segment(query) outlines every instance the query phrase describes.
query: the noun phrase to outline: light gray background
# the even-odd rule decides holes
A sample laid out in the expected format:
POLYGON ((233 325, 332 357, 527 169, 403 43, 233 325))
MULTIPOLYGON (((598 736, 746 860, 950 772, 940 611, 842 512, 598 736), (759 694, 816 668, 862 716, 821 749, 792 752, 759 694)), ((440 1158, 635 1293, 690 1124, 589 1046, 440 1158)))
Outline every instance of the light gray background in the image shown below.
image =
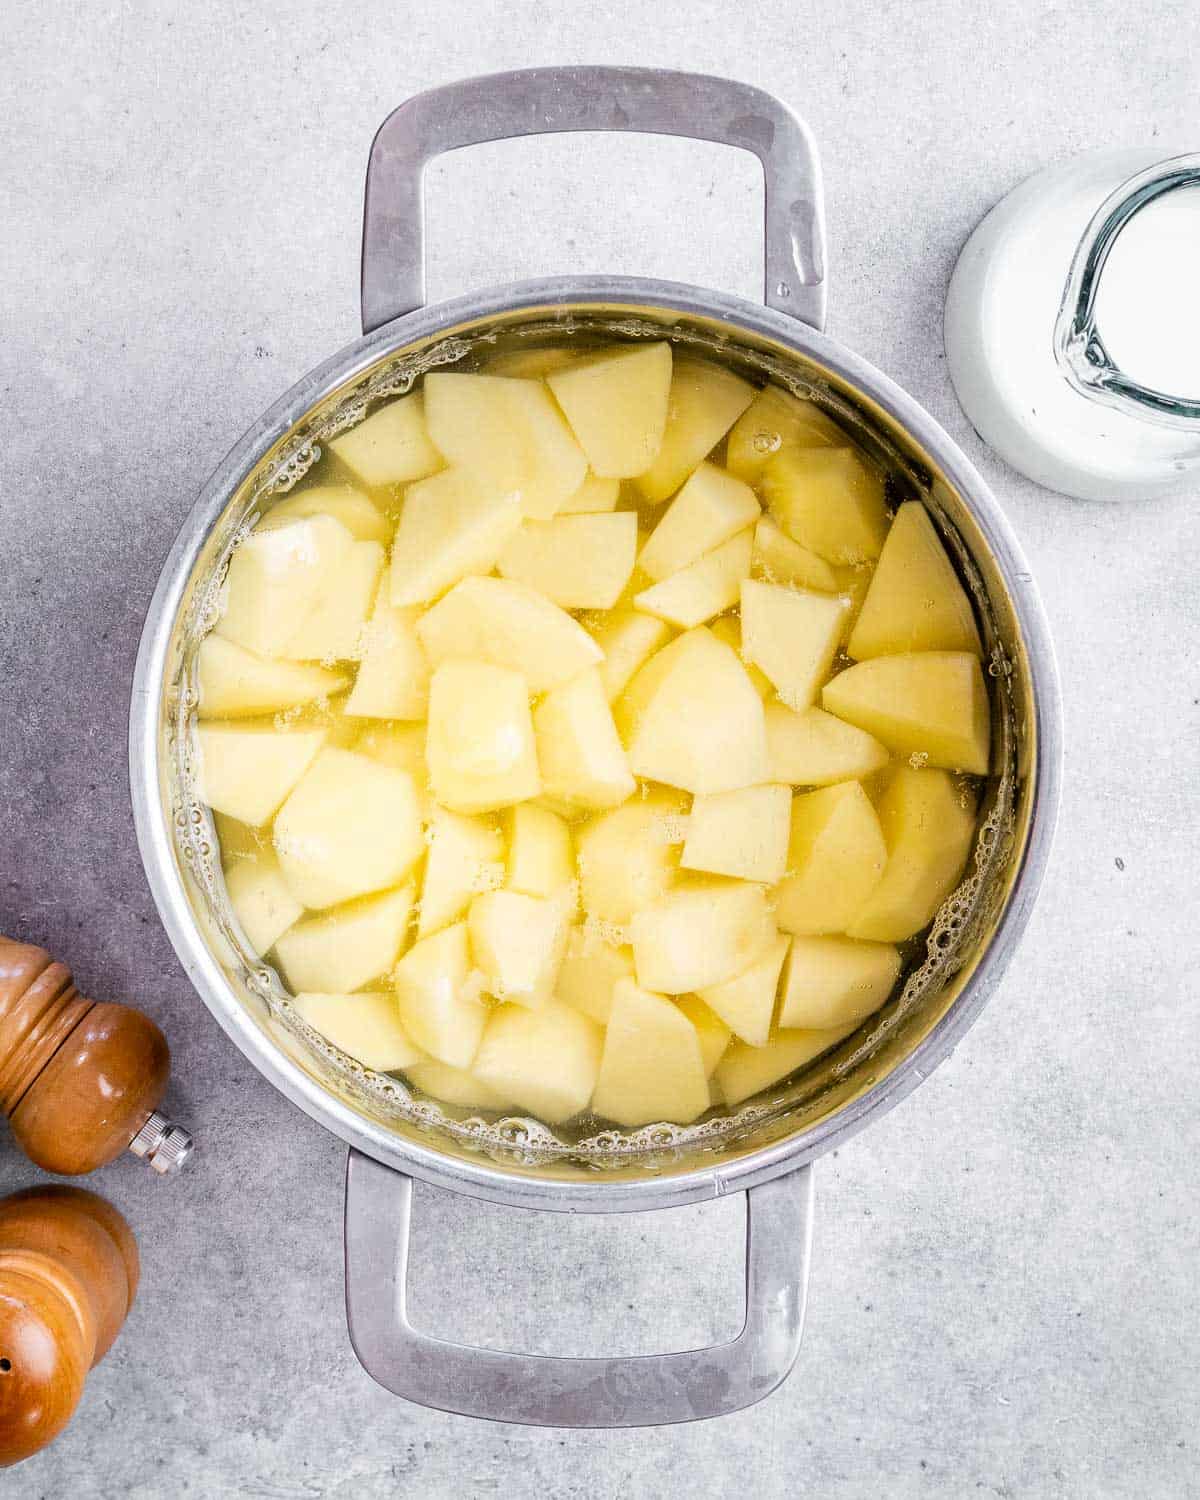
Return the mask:
MULTIPOLYGON (((708 1496, 1173 1498, 1200 1493, 1197 1427, 1197 790, 1199 770, 1198 495, 1123 509, 1069 502, 1024 483, 985 452, 954 403, 941 348, 941 304, 957 249, 982 212, 1030 171, 1085 147, 1200 143, 1200 22, 1191 0, 893 3, 406 3, 207 0, 203 5, 5 0, 3 20, 0 529, 0 929, 48 944, 68 958, 91 993, 139 1002, 169 1031, 177 1068, 170 1102, 200 1141, 192 1169, 165 1184, 128 1159, 93 1179, 132 1219, 145 1255, 144 1290, 121 1339, 58 1445, 0 1481, 5 1497, 173 1497, 708 1496), (828 174, 832 331, 900 381, 949 428, 994 483, 1036 568, 1057 640, 1066 694, 1067 784, 1055 861, 1023 948, 988 1012, 955 1057, 897 1111, 821 1166, 809 1330, 795 1375, 761 1407, 706 1425, 611 1435, 489 1426, 415 1409, 374 1388, 348 1349, 341 1298, 340 1204, 345 1151, 252 1072, 192 994, 155 919, 126 806, 127 691, 141 620, 163 556, 200 483, 238 433, 306 369, 356 334, 361 182, 371 133, 390 107, 431 84, 503 67, 587 60, 722 71, 781 93, 815 128, 828 174)), ((432 297, 532 274, 604 270, 662 275, 757 295, 760 189, 751 159, 680 142, 596 137, 496 146, 440 163, 431 175, 432 297)), ((420 1315, 439 1330, 554 1352, 645 1350, 728 1334, 737 1320, 741 1207, 735 1201, 638 1220, 541 1220, 420 1191, 417 1272, 420 1315)), ((1 1140, 0 1192, 37 1180, 33 1167, 1 1140)))

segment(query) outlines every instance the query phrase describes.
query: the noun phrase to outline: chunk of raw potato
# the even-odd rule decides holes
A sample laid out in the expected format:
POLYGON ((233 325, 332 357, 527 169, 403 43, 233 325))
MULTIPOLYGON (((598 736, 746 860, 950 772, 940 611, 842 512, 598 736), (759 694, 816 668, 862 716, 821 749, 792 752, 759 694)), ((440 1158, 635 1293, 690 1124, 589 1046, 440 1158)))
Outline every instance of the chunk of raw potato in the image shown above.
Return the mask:
POLYGON ((546 795, 570 807, 585 810, 602 810, 618 806, 637 789, 598 674, 593 668, 547 693, 534 711, 533 718, 538 763, 546 795))
POLYGON ((425 410, 431 438, 450 463, 473 473, 492 490, 518 493, 525 517, 548 519, 581 485, 588 469, 585 457, 542 381, 477 374, 430 372, 424 380, 425 410))
POLYGON ((652 654, 661 648, 671 636, 671 629, 666 623, 635 610, 618 609, 611 611, 590 627, 590 634, 605 655, 598 668, 607 699, 611 703, 621 694, 634 674, 652 654))
POLYGON ((587 1107, 596 1082, 602 1047, 601 1029, 575 1009, 553 1002, 535 1011, 512 1005, 500 1006, 490 1018, 472 1070, 476 1077, 492 1090, 551 1125, 566 1120, 587 1107))
POLYGON ((293 659, 331 662, 360 656, 364 631, 384 566, 384 552, 379 542, 353 542, 343 561, 338 564, 330 593, 307 617, 289 641, 285 654, 293 659))
POLYGON ((653 462, 637 475, 636 483, 647 500, 658 502, 673 494, 715 447, 754 398, 753 386, 714 362, 676 359, 670 385, 668 415, 661 445, 653 462))
POLYGON ((593 1112, 628 1128, 662 1121, 686 1125, 709 1108, 710 1097, 700 1040, 694 1026, 676 1004, 625 979, 616 984, 592 1101, 593 1112))
POLYGON ((613 478, 602 478, 589 474, 576 492, 559 506, 558 515, 577 514, 589 514, 611 512, 616 509, 620 493, 620 480, 613 478))
POLYGON ((848 780, 860 780, 882 769, 888 761, 888 751, 872 736, 815 706, 799 714, 781 703, 771 703, 765 709, 768 756, 772 776, 776 781, 805 786, 822 786, 848 780))
POLYGON ((422 723, 371 724, 363 729, 349 748, 382 764, 408 772, 413 779, 423 817, 427 816, 427 805, 430 794, 425 752, 426 744, 426 726, 422 723))
POLYGON ((469 1068, 475 1056, 489 1013, 481 1000, 478 976, 472 976, 466 922, 460 922, 417 942, 401 959, 392 973, 401 1021, 417 1045, 436 1059, 457 1068, 469 1068))
POLYGON ((878 657, 853 666, 826 683, 821 699, 825 710, 875 736, 892 751, 905 756, 924 755, 929 765, 986 776, 990 753, 990 713, 987 691, 979 660, 969 653, 929 652, 878 657))
POLYGON ((702 627, 683 634, 650 658, 634 677, 616 707, 617 721, 634 774, 700 794, 727 790, 767 780, 766 738, 762 702, 735 652, 702 627))
POLYGON ((957 651, 981 654, 981 645, 971 606, 929 515, 919 500, 901 504, 893 521, 847 648, 850 655, 859 660, 890 654, 930 651, 957 651))
POLYGON ((507 806, 538 795, 541 789, 526 682, 520 674, 480 661, 449 659, 433 673, 430 689, 427 754, 431 787, 437 801, 458 812, 480 812, 507 806))
POLYGON ((469 938, 475 963, 484 976, 486 991, 499 999, 530 1007, 542 1007, 552 996, 567 941, 567 919, 561 901, 527 896, 510 890, 494 890, 474 898, 468 916, 469 938))
POLYGON ((771 459, 762 473, 761 484, 770 512, 788 536, 833 564, 851 564, 878 558, 888 529, 882 479, 853 448, 843 447, 785 451, 771 459))
POLYGON ((200 718, 234 718, 265 715, 337 694, 350 684, 348 677, 321 667, 292 661, 262 657, 214 633, 204 638, 197 653, 198 714, 200 718))
POLYGON ((764 784, 721 793, 695 796, 688 821, 688 830, 680 862, 682 868, 774 884, 786 871, 792 794, 789 785, 764 784))
POLYGON ((829 416, 811 401, 799 398, 774 385, 761 389, 730 432, 727 444, 727 465, 731 472, 751 485, 757 483, 765 466, 774 455, 787 450, 845 445, 846 435, 829 416))
POLYGON ((793 802, 787 877, 778 885, 776 918, 780 928, 794 934, 808 935, 844 932, 880 880, 886 860, 886 846, 877 814, 858 781, 849 781, 797 796, 793 802))
POLYGON ((442 1103, 460 1107, 500 1110, 505 1108, 512 1102, 477 1078, 470 1070, 452 1067, 435 1059, 426 1058, 404 1069, 409 1082, 423 1093, 442 1103))
POLYGON ((265 657, 283 656, 310 616, 331 597, 340 579, 340 568, 356 543, 344 526, 330 516, 320 515, 271 529, 254 531, 238 545, 231 556, 223 590, 222 614, 215 627, 215 633, 265 657))
POLYGON ((398 606, 428 603, 438 598, 460 580, 474 574, 489 574, 505 544, 522 523, 520 495, 485 483, 463 470, 448 470, 411 486, 406 492, 393 546, 390 579, 391 604, 398 606))
POLYGON ((840 598, 746 579, 741 586, 741 623, 743 647, 747 660, 758 666, 772 682, 782 702, 797 712, 809 707, 829 672, 840 638, 844 606, 840 598))
POLYGON ((199 725, 194 738, 198 757, 197 782, 200 797, 214 810, 257 828, 269 820, 299 781, 327 739, 324 730, 281 732, 269 726, 199 725))
POLYGON ((229 901, 253 950, 260 955, 268 951, 282 935, 302 916, 304 908, 295 898, 283 877, 273 850, 265 848, 252 856, 235 860, 225 869, 225 884, 229 901))
POLYGON ((330 440, 328 446, 337 459, 367 488, 378 489, 420 480, 442 469, 446 461, 431 440, 425 419, 423 395, 416 392, 382 406, 355 426, 330 440))
POLYGON ((513 808, 508 816, 506 888, 526 895, 546 898, 561 897, 575 879, 575 866, 570 827, 563 819, 549 809, 528 803, 513 808))
POLYGON ((834 569, 815 553, 801 546, 786 535, 770 517, 763 516, 755 526, 752 565, 754 572, 769 583, 833 593, 838 591, 839 581, 834 569))
POLYGON ((619 927, 627 926, 636 911, 660 898, 672 885, 679 862, 679 847, 685 835, 685 798, 664 788, 657 788, 585 823, 576 834, 577 859, 584 910, 599 921, 619 927))
POLYGON ((586 925, 571 929, 557 984, 557 998, 579 1010, 601 1025, 607 1025, 610 1016, 614 987, 621 980, 635 977, 632 949, 612 945, 586 925))
POLYGON ((577 361, 581 357, 578 351, 562 347, 519 347, 496 355, 488 361, 485 373, 513 378, 540 379, 577 361))
POLYGON ((351 751, 329 748, 322 750, 289 795, 275 819, 274 842, 286 879, 297 897, 308 907, 323 908, 399 883, 424 851, 417 793, 411 776, 351 751))
POLYGON ((675 885, 659 901, 634 913, 630 928, 638 984, 667 995, 698 991, 736 977, 759 958, 777 935, 762 887, 738 881, 695 879, 675 885))
POLYGON ((878 803, 878 813, 889 855, 883 877, 847 929, 853 936, 898 943, 925 928, 964 873, 974 836, 976 815, 973 798, 944 771, 903 766, 896 770, 878 803))
POLYGON ((362 633, 361 642, 362 657, 353 689, 344 710, 349 716, 404 720, 424 719, 428 708, 429 665, 416 632, 417 609, 392 606, 387 588, 378 591, 374 612, 362 633))
POLYGON ((416 1063, 422 1055, 401 1024, 394 995, 390 992, 330 993, 303 992, 294 996, 294 1009, 305 1022, 335 1046, 367 1067, 382 1072, 398 1071, 416 1063))
POLYGON ((841 936, 794 937, 784 973, 779 1019, 781 1027, 827 1030, 856 1025, 879 1009, 890 994, 900 973, 900 954, 892 944, 857 941, 841 936))
POLYGON ((385 543, 390 540, 393 529, 392 523, 379 507, 362 491, 350 485, 318 485, 292 494, 272 505, 259 523, 258 530, 272 529, 296 519, 320 515, 331 516, 342 524, 356 540, 385 543))
POLYGON ((745 659, 742 648, 742 633, 740 616, 727 614, 710 622, 708 627, 713 635, 734 650, 761 699, 765 702, 774 696, 774 686, 759 667, 745 659))
POLYGON ((506 545, 497 561, 500 575, 535 589, 555 603, 567 609, 608 609, 616 603, 633 572, 637 543, 637 517, 633 512, 557 516, 549 521, 526 521, 506 545))
POLYGON ((691 476, 665 511, 638 554, 638 567, 652 579, 661 581, 677 573, 757 521, 761 513, 757 498, 748 486, 711 464, 703 462, 691 476))
POLYGON ((423 938, 460 918, 467 910, 474 897, 498 885, 502 877, 503 841, 499 828, 487 819, 466 816, 434 806, 426 836, 428 847, 421 891, 418 937, 423 938))
POLYGON ((310 990, 351 993, 389 973, 406 944, 414 897, 411 884, 355 901, 299 922, 278 938, 275 947, 280 970, 293 993, 310 990))
POLYGON ((676 1000, 677 1007, 695 1028, 700 1046, 705 1076, 710 1078, 730 1041, 731 1030, 697 995, 687 995, 676 1000))
POLYGON ((781 934, 775 937, 758 959, 739 975, 719 985, 704 988, 699 994, 702 999, 739 1038, 753 1046, 766 1045, 773 1023, 780 973, 792 939, 781 934))
POLYGON ((843 1039, 853 1027, 830 1030, 780 1030, 762 1047, 735 1042, 727 1049, 716 1070, 715 1079, 726 1105, 734 1107, 816 1059, 843 1039))
POLYGON ((689 629, 705 623, 737 603, 742 582, 750 576, 752 533, 747 529, 665 580, 637 594, 633 600, 636 608, 685 629, 689 629))
POLYGON ((594 475, 604 478, 625 478, 641 472, 653 462, 662 444, 667 417, 672 367, 671 347, 666 342, 623 348, 581 361, 547 376, 547 382, 586 454, 594 475))
POLYGON ((578 622, 536 590, 518 582, 496 578, 473 578, 464 580, 418 622, 417 632, 433 666, 453 657, 468 657, 521 673, 534 695, 546 692, 601 661, 602 651, 578 622))

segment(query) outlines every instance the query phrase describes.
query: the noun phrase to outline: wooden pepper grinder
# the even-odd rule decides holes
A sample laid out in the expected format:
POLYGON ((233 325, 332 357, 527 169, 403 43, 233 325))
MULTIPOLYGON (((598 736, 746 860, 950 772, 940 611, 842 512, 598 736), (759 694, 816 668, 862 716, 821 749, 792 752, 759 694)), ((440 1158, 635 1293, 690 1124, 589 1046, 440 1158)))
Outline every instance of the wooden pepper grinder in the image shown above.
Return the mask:
POLYGON ((170 1052, 161 1030, 143 1013, 122 1004, 96 1003, 79 995, 69 970, 44 949, 0 936, 0 1110, 9 1116, 14 1137, 37 1166, 62 1175, 79 1175, 108 1163, 127 1148, 145 1159, 161 1174, 177 1170, 191 1153, 191 1135, 156 1112, 169 1076, 170 1052))
POLYGON ((124 1322, 135 1295, 140 1275, 136 1239, 121 1214, 103 1199, 84 1189, 59 1184, 19 1191, 0 1202, 0 1468, 22 1461, 52 1441, 67 1424, 80 1398, 88 1371, 104 1357, 124 1322))

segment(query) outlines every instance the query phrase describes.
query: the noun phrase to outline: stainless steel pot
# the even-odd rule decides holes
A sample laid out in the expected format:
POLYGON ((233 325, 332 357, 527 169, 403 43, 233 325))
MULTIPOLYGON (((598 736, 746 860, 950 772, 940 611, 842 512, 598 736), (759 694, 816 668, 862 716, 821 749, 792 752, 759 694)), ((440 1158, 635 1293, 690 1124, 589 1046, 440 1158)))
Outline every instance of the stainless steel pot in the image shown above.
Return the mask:
POLYGON ((996 986, 1027 920, 1046 862, 1059 793, 1061 712, 1053 652, 1032 578, 1003 514, 977 472, 931 417, 884 376, 822 332, 826 291, 822 198, 817 152, 807 128, 769 94, 718 78, 650 70, 578 67, 501 74, 414 97, 386 120, 372 147, 367 180, 362 273, 363 336, 305 377, 248 431, 213 474, 178 536, 155 592, 141 644, 131 705, 131 784, 140 848, 158 909, 190 979, 221 1025, 258 1069, 288 1097, 350 1145, 346 1216, 347 1307, 352 1342, 366 1369, 389 1389, 416 1402, 474 1416, 547 1425, 612 1426, 673 1422, 718 1415, 757 1401, 784 1379, 799 1350, 808 1266, 813 1161, 899 1101, 952 1050, 996 986), (939 917, 925 959, 900 996, 816 1068, 712 1124, 561 1140, 533 1121, 482 1121, 413 1097, 402 1083, 368 1074, 309 1033, 291 1012, 276 975, 252 956, 227 908, 207 814, 189 789, 190 654, 208 626, 227 553, 267 497, 302 474, 326 437, 360 419, 373 398, 406 388, 422 371, 499 342, 571 335, 595 327, 614 337, 668 337, 810 394, 884 456, 894 476, 929 507, 975 595, 988 643, 997 721, 996 764, 972 874, 939 917), (511 136, 577 130, 627 130, 697 137, 754 151, 765 170, 766 307, 674 282, 601 276, 531 281, 424 308, 422 169, 439 152, 511 136), (453 1345, 412 1328, 405 1309, 405 1269, 413 1176, 450 1190, 521 1207, 585 1213, 664 1208, 741 1190, 747 1194, 746 1322, 736 1340, 708 1349, 628 1359, 553 1359, 453 1345))

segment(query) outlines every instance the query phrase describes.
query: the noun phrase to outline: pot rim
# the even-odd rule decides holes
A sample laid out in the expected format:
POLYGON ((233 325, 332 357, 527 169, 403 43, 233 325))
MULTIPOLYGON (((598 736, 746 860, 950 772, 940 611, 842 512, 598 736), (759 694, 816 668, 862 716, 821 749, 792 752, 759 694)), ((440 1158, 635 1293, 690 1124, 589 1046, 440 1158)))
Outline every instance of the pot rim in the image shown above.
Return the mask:
POLYGON ((989 486, 954 441, 922 406, 862 357, 806 323, 732 295, 684 284, 639 277, 588 276, 543 278, 496 287, 411 311, 347 345, 309 371, 247 429, 207 480, 170 548, 148 608, 133 677, 129 730, 130 788, 139 849, 157 911, 188 978, 218 1023, 249 1061, 289 1100, 356 1150, 438 1187, 509 1206, 576 1212, 641 1211, 698 1202, 753 1186, 802 1166, 843 1142, 901 1100, 953 1051, 998 984, 1028 921, 1048 860, 1060 796, 1063 712, 1058 674, 1044 609, 1020 546, 989 486), (168 646, 184 590, 203 545, 241 481, 278 440, 334 389, 405 346, 477 320, 544 307, 548 316, 591 304, 642 307, 724 322, 811 358, 868 396, 930 455, 965 501, 1006 584, 1029 660, 1036 744, 1028 834, 1004 909, 973 973, 944 1015, 886 1077, 813 1126, 717 1166, 636 1178, 561 1179, 457 1157, 372 1121, 323 1086, 271 1040, 226 980, 191 913, 160 797, 159 713, 168 646))

